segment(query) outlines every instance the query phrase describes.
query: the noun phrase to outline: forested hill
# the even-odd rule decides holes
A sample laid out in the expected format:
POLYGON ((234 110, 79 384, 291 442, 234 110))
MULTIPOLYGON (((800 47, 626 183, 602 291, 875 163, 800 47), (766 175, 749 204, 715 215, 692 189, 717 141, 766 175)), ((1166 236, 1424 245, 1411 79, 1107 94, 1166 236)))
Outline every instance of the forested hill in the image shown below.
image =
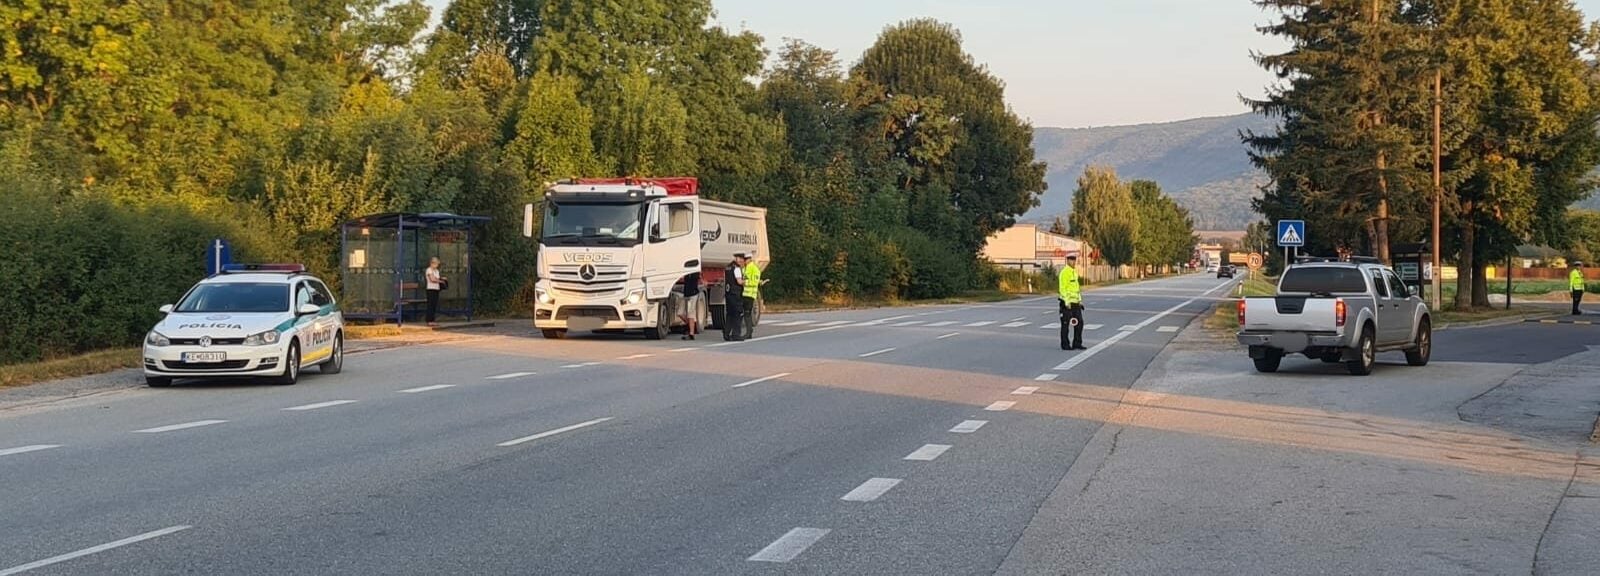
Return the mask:
POLYGON ((1085 167, 1092 164, 1112 166, 1123 179, 1147 179, 1156 181, 1176 200, 1193 213, 1197 229, 1218 230, 1242 229, 1257 218, 1248 201, 1257 195, 1263 177, 1250 164, 1239 135, 1240 130, 1265 131, 1271 127, 1271 121, 1254 113, 1234 116, 1195 119, 1168 123, 1071 129, 1035 128, 1035 148, 1039 159, 1049 162, 1049 189, 1039 206, 1025 216, 1025 220, 1045 220, 1069 212, 1072 192, 1085 167))

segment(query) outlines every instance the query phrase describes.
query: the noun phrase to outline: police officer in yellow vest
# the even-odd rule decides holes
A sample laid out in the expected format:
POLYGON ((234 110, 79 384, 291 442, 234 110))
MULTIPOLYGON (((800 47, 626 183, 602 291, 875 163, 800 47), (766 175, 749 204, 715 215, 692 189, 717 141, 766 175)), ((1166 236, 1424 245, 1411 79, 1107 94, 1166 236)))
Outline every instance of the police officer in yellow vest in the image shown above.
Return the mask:
POLYGON ((1583 273, 1583 263, 1579 262, 1573 262, 1571 268, 1569 278, 1572 300, 1572 316, 1580 315, 1583 313, 1580 307, 1585 290, 1585 279, 1583 273))
POLYGON ((1083 302, 1079 277, 1076 268, 1077 254, 1068 254, 1067 264, 1059 273, 1059 300, 1061 320, 1060 337, 1061 350, 1085 350, 1083 343, 1083 302))
POLYGON ((748 339, 753 338, 753 331, 755 323, 756 308, 759 298, 759 292, 762 281, 760 268, 756 263, 755 252, 752 251, 746 255, 747 261, 743 270, 744 279, 743 300, 743 334, 739 339, 748 339))

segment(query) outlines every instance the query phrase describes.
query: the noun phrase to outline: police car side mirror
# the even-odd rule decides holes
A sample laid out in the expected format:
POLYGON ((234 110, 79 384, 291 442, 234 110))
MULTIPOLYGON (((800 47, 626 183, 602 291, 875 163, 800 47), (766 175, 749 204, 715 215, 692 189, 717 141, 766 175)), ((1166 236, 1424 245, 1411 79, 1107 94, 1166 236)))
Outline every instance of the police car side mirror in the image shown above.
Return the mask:
POLYGON ((165 314, 169 314, 173 312, 174 306, 170 304, 167 304, 160 306, 159 311, 165 314))
POLYGON ((321 309, 320 307, 314 304, 307 303, 300 306, 297 310, 298 315, 311 315, 319 313, 321 309))

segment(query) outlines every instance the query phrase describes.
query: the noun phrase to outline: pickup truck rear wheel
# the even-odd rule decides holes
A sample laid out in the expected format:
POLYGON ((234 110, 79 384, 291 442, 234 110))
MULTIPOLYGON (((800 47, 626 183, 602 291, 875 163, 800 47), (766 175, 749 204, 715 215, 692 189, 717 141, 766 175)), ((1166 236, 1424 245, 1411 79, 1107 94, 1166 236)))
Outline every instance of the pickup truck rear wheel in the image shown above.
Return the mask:
POLYGON ((1431 322, 1425 318, 1419 325, 1415 342, 1415 347, 1405 352, 1408 365, 1416 367, 1426 366, 1431 358, 1431 322))
POLYGON ((1254 365, 1257 371, 1263 373, 1274 373, 1279 370, 1283 357, 1282 352, 1268 351, 1262 357, 1253 359, 1254 365))
POLYGON ((1357 344, 1355 359, 1346 362, 1347 370, 1351 375, 1366 376, 1372 374, 1376 352, 1373 331, 1370 326, 1363 329, 1357 344))

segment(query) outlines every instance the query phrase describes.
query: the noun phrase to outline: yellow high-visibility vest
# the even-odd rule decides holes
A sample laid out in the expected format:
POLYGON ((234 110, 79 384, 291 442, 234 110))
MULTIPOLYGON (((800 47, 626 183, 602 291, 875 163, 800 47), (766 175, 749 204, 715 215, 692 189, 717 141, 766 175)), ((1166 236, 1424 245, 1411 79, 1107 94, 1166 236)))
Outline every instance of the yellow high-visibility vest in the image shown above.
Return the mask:
POLYGON ((1063 268, 1059 275, 1059 291, 1060 297, 1067 305, 1082 303, 1082 298, 1080 282, 1078 274, 1076 270, 1070 266, 1063 268))

